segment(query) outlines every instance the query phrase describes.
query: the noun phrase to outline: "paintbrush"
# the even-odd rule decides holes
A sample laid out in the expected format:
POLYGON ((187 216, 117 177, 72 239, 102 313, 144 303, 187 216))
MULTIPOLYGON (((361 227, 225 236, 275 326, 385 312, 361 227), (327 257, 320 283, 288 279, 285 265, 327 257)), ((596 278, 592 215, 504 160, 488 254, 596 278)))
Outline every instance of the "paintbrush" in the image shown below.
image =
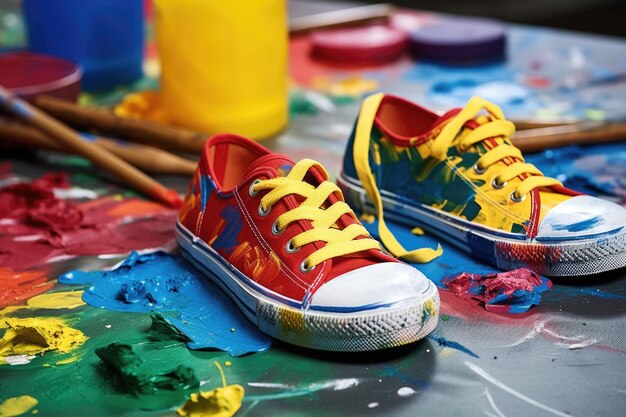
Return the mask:
POLYGON ((35 98, 35 105, 57 119, 76 129, 84 131, 94 131, 121 138, 125 140, 157 147, 171 151, 178 151, 196 153, 201 153, 208 135, 162 124, 148 121, 120 117, 106 110, 81 107, 71 102, 48 96, 42 95, 35 98))
POLYGON ((116 176, 129 186, 145 195, 172 207, 178 207, 183 203, 175 190, 168 189, 158 182, 119 158, 106 149, 95 143, 82 139, 78 133, 40 110, 32 106, 23 100, 18 98, 2 86, 0 86, 0 106, 43 131, 58 141, 67 149, 87 158, 100 168, 116 176))
POLYGON ((560 147, 568 145, 581 144, 595 144, 619 141, 626 139, 626 122, 596 122, 592 121, 566 125, 529 129, 516 132, 511 139, 512 143, 521 150, 525 152, 530 152, 539 151, 547 148, 560 147))
MULTIPOLYGON (((191 176, 195 171, 196 163, 160 149, 148 145, 132 144, 118 140, 81 133, 83 138, 94 142, 144 172, 154 174, 170 174, 191 176)), ((0 115, 0 136, 18 145, 26 146, 33 149, 44 149, 62 152, 69 152, 62 144, 54 140, 38 129, 30 126, 19 120, 0 115)))
POLYGON ((360 6, 314 14, 306 16, 296 17, 289 18, 289 31, 291 35, 296 35, 303 34, 315 29, 357 25, 376 21, 383 22, 387 21, 391 14, 392 8, 391 4, 384 3, 382 4, 377 4, 360 6))

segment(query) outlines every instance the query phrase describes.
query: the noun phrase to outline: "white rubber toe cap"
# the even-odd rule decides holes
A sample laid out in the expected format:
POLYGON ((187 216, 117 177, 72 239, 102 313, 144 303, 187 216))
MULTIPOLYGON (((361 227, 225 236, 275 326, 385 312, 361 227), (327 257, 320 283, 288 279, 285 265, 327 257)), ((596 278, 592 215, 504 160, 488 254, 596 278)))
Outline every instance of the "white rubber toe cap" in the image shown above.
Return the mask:
POLYGON ((589 196, 575 196, 559 204, 547 213, 540 225, 536 241, 560 241, 599 238, 603 236, 617 233, 626 227, 626 209, 618 204, 598 198, 589 196))
POLYGON ((313 295, 310 306, 312 309, 319 308, 325 310, 343 312, 352 312, 368 310, 384 307, 391 307, 410 300, 414 302, 426 296, 434 285, 420 272, 409 265, 395 262, 387 262, 360 268, 341 275, 324 284, 313 295))

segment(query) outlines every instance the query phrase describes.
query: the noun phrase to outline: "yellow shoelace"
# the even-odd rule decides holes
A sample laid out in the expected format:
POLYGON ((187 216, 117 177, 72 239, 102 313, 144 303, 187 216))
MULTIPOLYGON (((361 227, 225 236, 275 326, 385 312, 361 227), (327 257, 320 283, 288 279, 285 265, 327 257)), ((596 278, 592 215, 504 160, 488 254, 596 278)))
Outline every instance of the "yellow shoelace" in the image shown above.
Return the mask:
MULTIPOLYGON (((558 180, 546 177, 532 164, 525 163, 521 151, 511 144, 508 138, 512 135, 515 129, 513 123, 506 121, 500 107, 481 98, 473 97, 463 110, 448 122, 432 143, 431 155, 440 160, 445 160, 449 148, 467 121, 473 120, 484 108, 494 119, 483 118, 481 125, 459 139, 459 147, 466 150, 470 147, 490 137, 503 137, 504 144, 491 149, 479 158, 474 169, 479 173, 484 172, 492 165, 506 158, 511 158, 514 162, 503 169, 495 178, 493 186, 497 188, 503 188, 508 181, 523 174, 527 175, 520 183, 511 195, 511 199, 516 202, 522 201, 527 193, 536 188, 544 186, 561 185, 558 180)), ((384 245, 393 255, 409 262, 426 263, 441 255, 442 251, 440 244, 437 249, 425 248, 408 251, 398 242, 386 226, 382 201, 378 187, 369 165, 370 136, 376 114, 384 95, 380 93, 367 97, 362 105, 355 133, 353 158, 358 177, 369 197, 373 201, 378 221, 379 236, 384 245)))
POLYGON ((521 175, 525 175, 511 195, 511 199, 516 202, 522 201, 529 192, 536 188, 558 185, 562 185, 560 181, 549 177, 545 177, 542 172, 533 165, 525 162, 521 151, 512 144, 509 139, 515 131, 514 123, 506 120, 500 107, 479 97, 473 97, 462 111, 446 124, 442 130, 432 143, 431 153, 435 158, 442 160, 446 159, 448 150, 459 133, 463 131, 465 123, 476 118, 482 110, 486 110, 492 117, 480 116, 477 120, 481 125, 459 138, 458 148, 464 151, 488 138, 502 137, 504 143, 488 151, 479 158, 474 167, 476 173, 484 173, 493 165, 507 158, 511 158, 514 162, 503 168, 494 179, 493 186, 500 189, 505 186, 507 182, 521 175))
POLYGON ((301 263, 300 269, 303 273, 311 270, 317 265, 329 259, 370 249, 380 249, 378 242, 370 237, 366 229, 360 224, 352 224, 343 229, 339 229, 334 226, 342 215, 349 214, 357 219, 352 210, 344 201, 340 200, 326 208, 322 207, 330 195, 334 193, 341 195, 340 188, 327 180, 316 186, 303 181, 310 168, 317 167, 328 179, 328 174, 318 162, 309 159, 305 159, 295 164, 287 176, 263 180, 255 180, 250 187, 249 192, 253 196, 262 190, 271 190, 261 198, 258 210, 261 215, 268 215, 273 205, 288 195, 296 195, 306 198, 299 206, 278 216, 272 227, 272 234, 281 234, 290 223, 302 220, 307 220, 311 221, 313 228, 299 234, 290 240, 286 248, 287 252, 294 253, 304 245, 315 242, 326 242, 325 246, 317 250, 310 255, 301 263), (367 239, 355 239, 364 235, 367 239))

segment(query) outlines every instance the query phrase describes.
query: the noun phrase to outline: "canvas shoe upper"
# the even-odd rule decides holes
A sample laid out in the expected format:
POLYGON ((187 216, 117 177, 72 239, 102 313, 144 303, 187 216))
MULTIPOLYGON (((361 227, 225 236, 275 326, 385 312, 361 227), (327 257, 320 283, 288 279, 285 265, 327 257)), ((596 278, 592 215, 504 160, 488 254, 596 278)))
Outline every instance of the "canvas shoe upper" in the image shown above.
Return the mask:
POLYGON ((389 217, 414 227, 419 226, 484 260, 503 269, 527 267, 538 273, 553 276, 585 275, 615 269, 626 265, 626 209, 611 202, 581 194, 563 187, 556 179, 546 177, 534 166, 525 162, 522 154, 509 140, 516 127, 504 117, 499 107, 478 97, 473 97, 463 109, 454 109, 441 116, 396 96, 377 94, 367 98, 364 102, 344 158, 343 169, 338 180, 349 204, 357 210, 374 212, 378 216, 381 239, 391 252, 410 261, 426 262, 439 255, 440 248, 408 251, 390 234, 383 219, 389 217))
POLYGON ((183 255, 225 290, 236 302, 245 314, 265 332, 281 340, 308 347, 331 350, 372 350, 408 343, 423 337, 435 327, 438 310, 438 294, 434 285, 415 269, 382 252, 378 242, 372 239, 345 202, 339 188, 330 182, 324 169, 316 161, 306 160, 295 163, 283 155, 272 153, 257 143, 234 135, 217 135, 208 140, 185 199, 177 225, 177 238, 183 255))

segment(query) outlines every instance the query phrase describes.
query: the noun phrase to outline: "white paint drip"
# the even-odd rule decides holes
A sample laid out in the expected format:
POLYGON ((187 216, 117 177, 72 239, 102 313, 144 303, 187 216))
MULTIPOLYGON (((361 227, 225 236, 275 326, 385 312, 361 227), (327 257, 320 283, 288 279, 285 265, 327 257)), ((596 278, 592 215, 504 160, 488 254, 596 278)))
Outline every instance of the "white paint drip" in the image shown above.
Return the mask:
POLYGON ((53 189, 54 196, 59 199, 90 199, 92 200, 98 198, 98 194, 92 190, 82 188, 78 187, 73 187, 68 189, 58 188, 53 189))
POLYGON ((464 363, 474 372, 489 382, 503 390, 532 405, 543 410, 560 417, 573 417, 570 415, 550 407, 530 398, 499 381, 480 367, 472 363, 465 361, 464 363))
POLYGON ((330 381, 331 387, 336 391, 344 390, 350 388, 357 386, 359 382, 358 379, 354 378, 349 378, 345 379, 341 379, 333 381, 330 381))
POLYGON ((369 409, 377 407, 380 404, 377 402, 374 402, 370 403, 367 405, 369 409))
POLYGON ((35 356, 33 355, 29 355, 23 354, 21 355, 12 355, 5 358, 4 357, 4 361, 10 365, 14 366, 15 365, 24 365, 30 363, 31 360, 35 358, 35 356))
POLYGON ((588 340, 578 343, 576 343, 568 345, 568 349, 573 350, 581 349, 590 346, 594 344, 599 340, 595 339, 588 339, 588 340))
POLYGON ((487 398, 488 402, 489 402, 493 409, 496 413, 497 417, 506 417, 497 406, 493 398, 488 390, 486 388, 484 393, 487 398))
POLYGON ((269 388, 290 389, 294 388, 293 386, 285 384, 280 383, 258 382, 248 382, 247 385, 254 387, 269 388))
POLYGON ((397 391, 397 395, 403 397, 407 397, 412 395, 416 393, 417 392, 413 389, 409 387, 402 387, 397 391))
POLYGON ((508 348, 518 346, 534 338, 538 335, 543 335, 556 340, 556 344, 560 346, 564 346, 571 350, 579 349, 590 346, 598 342, 598 339, 586 339, 586 336, 581 334, 574 336, 565 336, 547 328, 546 327, 546 320, 536 322, 533 330, 528 333, 516 341, 508 345, 500 346, 503 348, 508 348))

